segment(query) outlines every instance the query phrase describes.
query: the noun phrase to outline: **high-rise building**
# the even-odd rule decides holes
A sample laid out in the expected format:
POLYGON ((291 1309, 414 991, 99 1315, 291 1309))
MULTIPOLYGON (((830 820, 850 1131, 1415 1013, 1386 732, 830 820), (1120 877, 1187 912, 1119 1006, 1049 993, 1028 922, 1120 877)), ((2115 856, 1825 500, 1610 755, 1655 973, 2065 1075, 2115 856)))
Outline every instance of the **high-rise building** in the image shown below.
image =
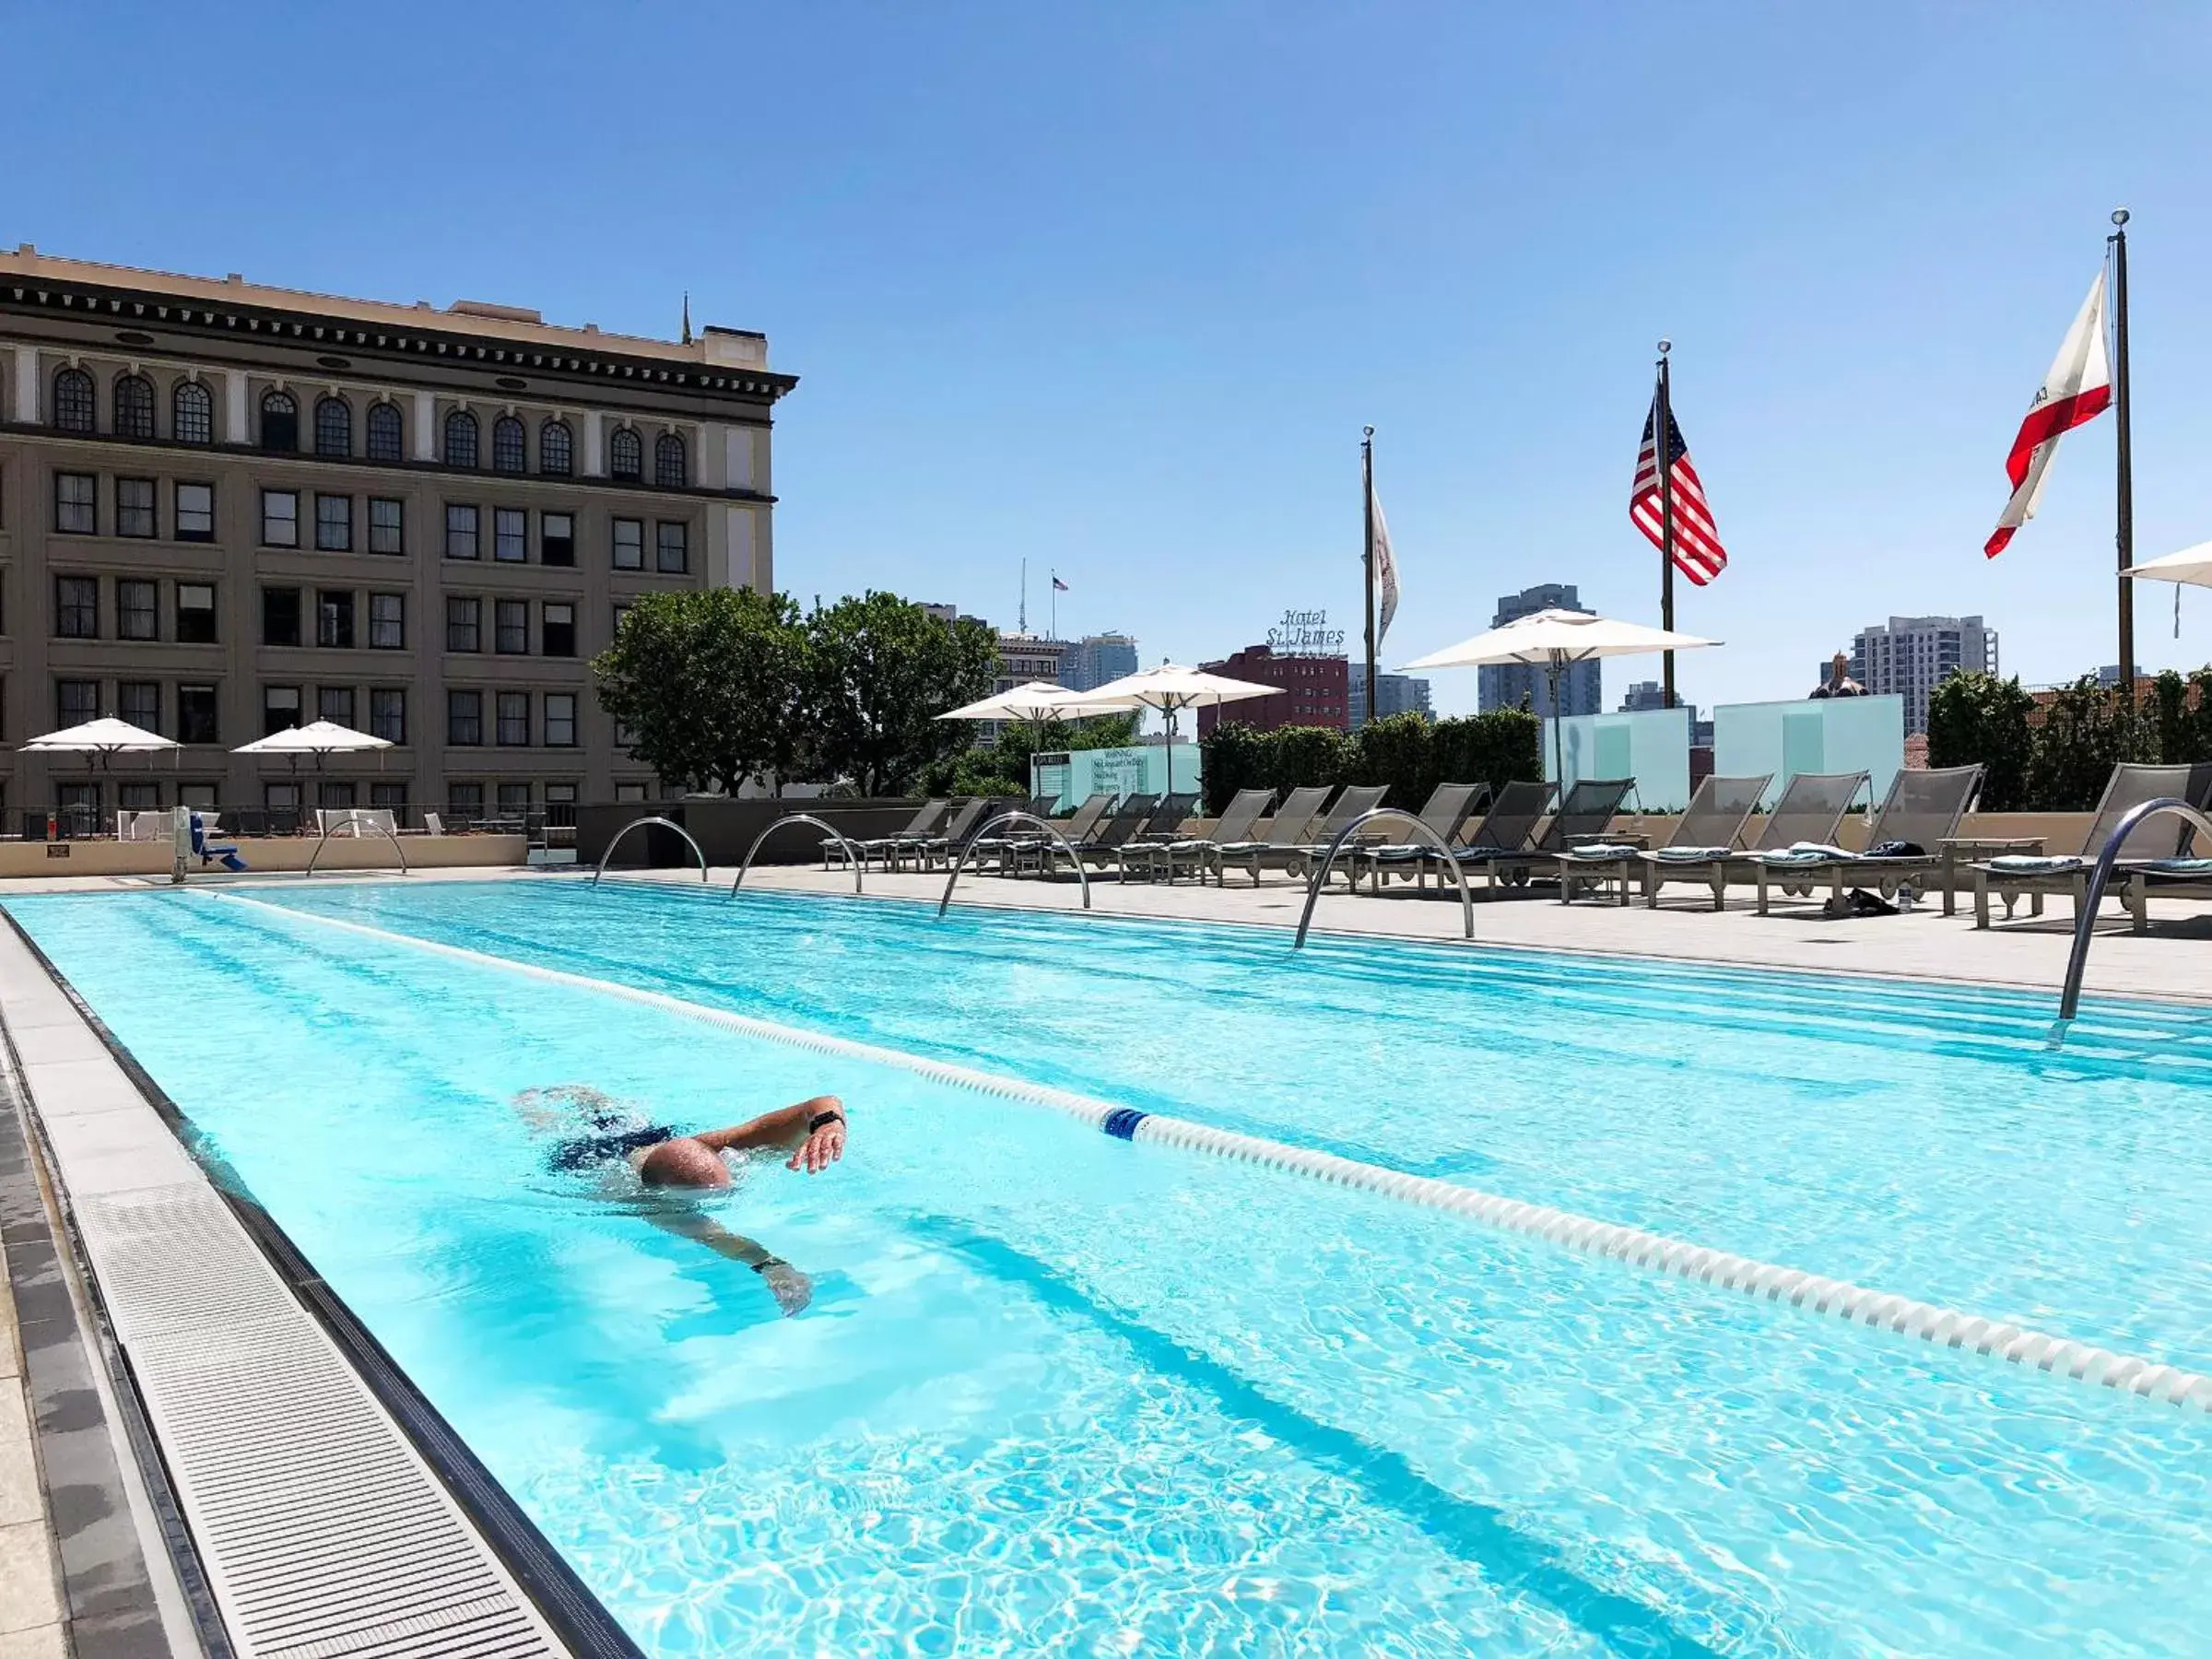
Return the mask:
POLYGON ((1070 642, 1021 633, 999 634, 999 665, 994 692, 1003 692, 1018 685, 1039 681, 1061 684, 1064 663, 1072 648, 1070 642))
MULTIPOLYGON (((1854 637, 1850 665, 1851 675, 1869 695, 1900 695, 1903 700, 1904 731, 1909 735, 1926 732, 1930 694, 1942 680, 1956 672, 1999 672, 1999 641, 1997 631, 1985 628, 1982 617, 1892 617, 1887 624, 1865 628, 1854 637)), ((1820 678, 1828 678, 1825 665, 1820 678)))
MULTIPOLYGON (((1378 672, 1376 678, 1377 718, 1385 718, 1406 713, 1433 714, 1430 681, 1405 675, 1378 672)), ((1367 722, 1366 691, 1364 668, 1349 669, 1347 700, 1348 729, 1357 731, 1367 722)))
POLYGON ((526 308, 464 301, 438 310, 52 258, 27 246, 0 255, 0 474, 7 488, 0 549, 9 684, 0 775, 6 807, 88 814, 182 805, 294 812, 316 806, 429 806, 459 819, 645 796, 653 777, 593 699, 588 666, 639 595, 720 585, 772 591, 771 413, 795 380, 770 371, 762 335, 712 327, 688 344, 548 324, 526 308), (107 773, 14 747, 25 737, 110 713, 181 742, 171 765, 107 773), (389 739, 394 747, 300 776, 283 759, 231 753, 241 743, 321 717, 389 739))
POLYGON ((1627 688, 1620 708, 1621 712, 1633 712, 1662 709, 1665 706, 1662 683, 1658 681, 1635 682, 1627 688))
POLYGON ((1075 643, 1063 663, 1063 683, 1075 690, 1088 690, 1136 671, 1139 665, 1136 642, 1131 635, 1113 633, 1087 636, 1075 643))
POLYGON ((1198 709, 1197 732, 1203 736, 1222 723, 1240 723, 1265 732, 1285 726, 1321 726, 1347 730, 1348 663, 1343 655, 1278 655, 1266 644, 1248 646, 1224 661, 1203 664, 1203 670, 1230 678, 1283 688, 1280 694, 1198 709))
MULTIPOLYGON (((1483 712, 1527 706, 1540 717, 1553 714, 1548 671, 1531 665, 1488 665, 1478 668, 1478 706, 1483 712)), ((1500 598, 1491 626, 1497 627, 1548 608, 1583 611, 1575 584, 1546 583, 1500 598)), ((1569 716, 1600 713, 1603 702, 1601 664, 1595 659, 1570 665, 1559 677, 1559 712, 1569 716)))

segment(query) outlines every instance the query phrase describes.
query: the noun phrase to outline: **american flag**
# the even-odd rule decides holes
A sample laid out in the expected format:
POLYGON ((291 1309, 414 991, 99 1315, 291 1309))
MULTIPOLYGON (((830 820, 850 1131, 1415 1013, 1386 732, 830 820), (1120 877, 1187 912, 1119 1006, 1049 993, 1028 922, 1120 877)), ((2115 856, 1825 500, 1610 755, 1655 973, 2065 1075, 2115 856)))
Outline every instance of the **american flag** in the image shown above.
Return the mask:
MULTIPOLYGON (((1694 584, 1702 586, 1726 567, 1727 554, 1719 538, 1701 484, 1688 455, 1683 434, 1669 410, 1668 420, 1674 535, 1674 564, 1694 584)), ((1632 483, 1630 519, 1656 547, 1664 545, 1663 515, 1654 437, 1658 401, 1656 394, 1647 418, 1632 483)))

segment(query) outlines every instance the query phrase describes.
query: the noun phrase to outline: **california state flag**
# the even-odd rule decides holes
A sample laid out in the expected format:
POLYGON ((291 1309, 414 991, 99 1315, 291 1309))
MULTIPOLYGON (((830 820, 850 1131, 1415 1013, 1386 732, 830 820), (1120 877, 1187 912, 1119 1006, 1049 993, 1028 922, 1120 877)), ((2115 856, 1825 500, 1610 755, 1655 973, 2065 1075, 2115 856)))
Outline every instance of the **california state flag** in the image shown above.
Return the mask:
POLYGON ((2015 489, 1983 550, 1992 559, 2004 550, 2018 527, 2034 516, 2062 435, 2106 410, 2112 398, 2105 335, 2105 275, 2100 269, 2014 441, 2006 466, 2015 489))

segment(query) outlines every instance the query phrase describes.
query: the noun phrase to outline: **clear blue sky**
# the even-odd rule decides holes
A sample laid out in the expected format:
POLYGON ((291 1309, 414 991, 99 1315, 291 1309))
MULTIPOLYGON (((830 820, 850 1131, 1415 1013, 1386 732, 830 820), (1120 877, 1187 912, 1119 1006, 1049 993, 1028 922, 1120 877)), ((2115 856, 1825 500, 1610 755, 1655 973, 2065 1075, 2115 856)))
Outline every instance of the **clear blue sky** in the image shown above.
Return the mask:
MULTIPOLYGON (((1358 432, 1369 422, 1406 589, 1385 666, 1477 630, 1501 592, 1561 579, 1606 613, 1656 620, 1656 557, 1628 525, 1624 503, 1658 335, 1676 341, 1677 409, 1735 560, 1715 586, 1682 597, 1678 624, 1728 643, 1683 659, 1684 693, 1701 701, 1803 693, 1819 656, 1890 612, 1982 612, 2003 632, 2006 667, 2042 683, 2112 660, 2111 420, 2070 439, 2039 518, 1993 566, 1979 552, 2006 493, 2001 462, 2022 411, 2095 271, 2113 205, 2132 207, 2139 557, 2212 537, 2210 15, 2202 7, 1316 5, 1162 4, 238 8, 12 6, 0 238, 50 252, 398 300, 476 298, 538 305, 551 320, 668 334, 688 288, 695 319, 759 328, 802 386, 782 407, 776 450, 779 582, 804 599, 879 585, 1013 622, 1022 558, 1038 627, 1050 568, 1069 582, 1061 630, 1134 630, 1147 659, 1198 660, 1256 640, 1283 607, 1324 606, 1352 623, 1359 602, 1358 432)), ((2180 641, 2160 587, 2145 594, 2138 649, 2152 666, 2212 658, 2212 594, 2185 595, 2180 641)), ((1473 707, 1473 674, 1438 677, 1443 707, 1473 707)), ((1608 701, 1645 668, 1608 665, 1608 701)))

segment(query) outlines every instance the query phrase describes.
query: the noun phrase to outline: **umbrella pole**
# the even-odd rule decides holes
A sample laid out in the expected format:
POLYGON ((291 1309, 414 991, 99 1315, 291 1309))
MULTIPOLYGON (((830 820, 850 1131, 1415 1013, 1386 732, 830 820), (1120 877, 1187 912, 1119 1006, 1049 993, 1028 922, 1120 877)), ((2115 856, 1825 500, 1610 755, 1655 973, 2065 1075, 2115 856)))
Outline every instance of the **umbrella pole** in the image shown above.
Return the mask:
POLYGON ((1567 791, 1563 758, 1563 732, 1559 697, 1559 689, 1563 665, 1556 652, 1549 659, 1547 667, 1550 701, 1552 705, 1551 719, 1554 729, 1555 777, 1560 800, 1564 800, 1567 791))

